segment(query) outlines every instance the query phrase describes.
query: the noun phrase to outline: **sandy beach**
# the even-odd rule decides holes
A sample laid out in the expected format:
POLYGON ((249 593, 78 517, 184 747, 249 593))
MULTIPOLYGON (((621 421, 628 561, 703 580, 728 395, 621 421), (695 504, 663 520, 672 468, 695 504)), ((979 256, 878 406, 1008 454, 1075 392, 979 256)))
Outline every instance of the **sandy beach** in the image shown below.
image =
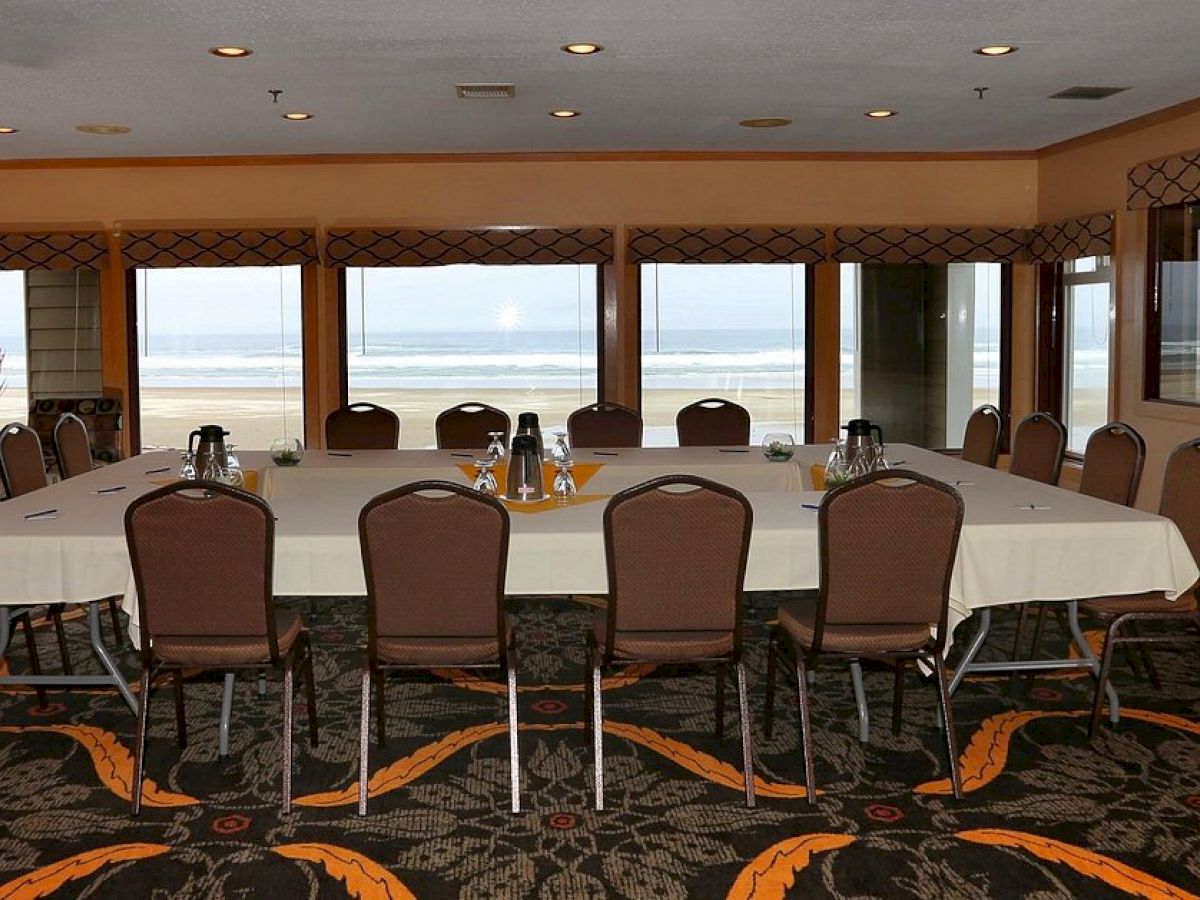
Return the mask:
MULTIPOLYGON (((299 396, 289 403, 287 416, 281 413, 278 391, 253 388, 212 389, 144 388, 142 392, 142 446, 185 447, 189 432, 202 424, 219 423, 231 431, 231 441, 246 449, 266 449, 277 436, 303 436, 299 396)), ((434 422, 439 412, 467 399, 488 403, 507 411, 514 421, 520 411, 538 412, 544 431, 564 430, 567 415, 581 404, 577 390, 527 391, 523 390, 387 389, 355 391, 352 400, 373 402, 391 408, 402 418, 401 445, 409 449, 435 446, 434 422)), ((751 411, 754 443, 768 432, 783 431, 801 437, 793 415, 802 416, 803 395, 796 395, 794 411, 791 392, 756 391, 753 396, 732 397, 751 411)), ((675 445, 674 419, 679 408, 703 396, 692 390, 646 390, 643 400, 646 446, 675 445)), ((1099 424, 1106 420, 1100 391, 1088 405, 1089 419, 1099 424)), ((24 421, 26 416, 20 403, 0 403, 0 411, 12 405, 13 411, 6 420, 24 421)), ((848 410, 850 397, 844 391, 842 405, 848 410)))

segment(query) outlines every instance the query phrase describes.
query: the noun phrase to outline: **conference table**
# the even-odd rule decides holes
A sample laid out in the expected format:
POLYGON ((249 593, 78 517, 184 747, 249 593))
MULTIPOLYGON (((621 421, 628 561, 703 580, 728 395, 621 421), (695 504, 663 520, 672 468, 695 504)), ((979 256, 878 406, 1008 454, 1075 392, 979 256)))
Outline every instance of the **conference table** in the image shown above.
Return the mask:
MULTIPOLYGON (((1172 521, 911 446, 890 444, 887 454, 894 466, 917 471, 955 486, 964 499, 965 516, 951 587, 950 627, 972 616, 976 627, 954 676, 954 689, 967 673, 1030 668, 1096 667, 1095 658, 1080 632, 1075 612, 1077 598, 1162 591, 1171 599, 1195 584, 1200 572, 1182 536, 1172 521), (975 660, 987 637, 993 607, 1035 601, 1066 602, 1079 658, 982 663, 975 660)), ((824 462, 827 447, 800 446, 791 462, 770 462, 754 447, 576 450, 575 469, 580 495, 569 503, 510 503, 511 535, 506 590, 511 595, 603 595, 606 591, 602 520, 606 500, 617 491, 662 474, 684 472, 720 481, 746 493, 755 514, 745 584, 748 591, 813 589, 818 586, 817 506, 824 494, 813 489, 812 468, 824 462)), ((101 637, 97 600, 122 594, 132 637, 137 640, 137 612, 123 530, 123 512, 132 499, 174 480, 178 452, 147 453, 0 504, 0 607, 27 607, 54 601, 86 603, 93 646, 105 676, 4 676, 0 682, 115 686, 132 708, 135 701, 101 637), (26 518, 50 508, 54 514, 26 518)), ((357 529, 358 512, 369 498, 401 484, 430 478, 472 484, 473 454, 462 451, 313 451, 294 467, 277 467, 264 452, 242 452, 242 465, 277 516, 273 589, 280 596, 363 596, 365 592, 357 529)), ((0 649, 10 638, 8 616, 0 616, 0 649)), ((1117 714, 1116 693, 1110 692, 1114 721, 1117 714)))

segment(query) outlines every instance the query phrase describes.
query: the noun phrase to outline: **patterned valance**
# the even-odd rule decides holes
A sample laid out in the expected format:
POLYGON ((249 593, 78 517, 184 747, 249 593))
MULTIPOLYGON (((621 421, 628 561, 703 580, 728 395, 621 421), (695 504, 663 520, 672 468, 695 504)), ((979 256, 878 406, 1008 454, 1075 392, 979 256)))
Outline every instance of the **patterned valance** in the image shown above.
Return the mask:
POLYGON ((819 263, 826 259, 825 230, 815 227, 663 227, 631 229, 628 245, 628 259, 632 263, 819 263))
POLYGON ((80 232, 76 233, 0 233, 0 269, 6 270, 99 268, 108 253, 105 234, 98 232, 80 232))
POLYGON ((1200 149, 1188 153, 1139 164, 1129 171, 1127 182, 1127 208, 1133 210, 1178 204, 1200 200, 1200 149))
POLYGON ((466 263, 497 264, 606 264, 613 260, 613 238, 611 229, 593 227, 574 229, 536 228, 526 229, 437 230, 433 229, 331 229, 327 234, 326 257, 331 267, 433 266, 466 263))
POLYGON ((1050 263, 1070 261, 1085 257, 1112 255, 1113 214, 1106 213, 1038 225, 1031 230, 1028 246, 1030 263, 1050 263))
POLYGON ((1022 262, 1026 260, 1027 229, 1017 228, 952 227, 839 227, 834 229, 832 259, 838 262, 901 264, 917 263, 942 264, 961 262, 1022 262))
POLYGON ((126 231, 121 236, 121 252, 127 267, 162 268, 183 267, 272 266, 301 265, 318 261, 315 231, 307 229, 248 230, 226 230, 176 230, 126 231))

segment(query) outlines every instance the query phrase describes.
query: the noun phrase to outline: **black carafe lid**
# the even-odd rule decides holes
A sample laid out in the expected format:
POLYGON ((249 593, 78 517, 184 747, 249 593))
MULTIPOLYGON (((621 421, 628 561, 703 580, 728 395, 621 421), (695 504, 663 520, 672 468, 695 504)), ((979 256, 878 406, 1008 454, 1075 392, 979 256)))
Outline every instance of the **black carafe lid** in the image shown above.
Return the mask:
POLYGON ((212 443, 217 443, 222 441, 224 437, 231 433, 218 425, 204 425, 199 428, 201 442, 212 443))
POLYGON ((851 419, 845 427, 850 436, 870 436, 872 427, 872 423, 869 419, 851 419))
POLYGON ((538 414, 534 412, 521 412, 518 417, 518 429, 528 428, 535 429, 539 429, 539 423, 538 414))
POLYGON ((512 452, 514 456, 526 452, 537 455, 537 440, 531 435, 516 435, 512 441, 512 452))

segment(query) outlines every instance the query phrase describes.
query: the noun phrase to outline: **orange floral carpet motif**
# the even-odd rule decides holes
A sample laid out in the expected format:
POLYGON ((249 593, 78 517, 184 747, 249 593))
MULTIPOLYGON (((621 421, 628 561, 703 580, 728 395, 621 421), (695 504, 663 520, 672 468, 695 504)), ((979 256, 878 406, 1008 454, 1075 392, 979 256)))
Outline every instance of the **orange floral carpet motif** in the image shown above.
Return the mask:
MULTIPOLYGON (((1124 704, 1124 722, 1088 745, 1085 729, 1092 682, 1088 677, 967 680, 954 699, 965 798, 952 800, 932 687, 910 674, 901 734, 890 731, 891 671, 866 665, 871 741, 858 742, 852 689, 844 667, 822 665, 812 692, 818 806, 809 806, 797 744, 797 711, 787 677, 779 677, 775 737, 767 742, 762 731, 765 628, 783 595, 754 594, 747 600, 747 661, 757 749, 755 810, 744 807, 736 693, 729 684, 723 738, 714 733, 714 677, 668 666, 643 665, 609 673, 604 683, 607 810, 593 811, 590 742, 584 727, 584 640, 593 606, 563 599, 523 599, 518 608, 523 813, 510 814, 504 686, 476 671, 447 668, 388 685, 388 745, 371 744, 370 815, 356 816, 358 715, 363 603, 354 598, 284 599, 313 629, 322 741, 314 751, 305 741, 303 702, 297 703, 295 813, 280 818, 281 738, 278 676, 261 698, 252 679, 238 681, 230 757, 217 756, 220 677, 193 673, 187 683, 188 748, 177 749, 170 683, 161 681, 153 694, 142 815, 131 820, 133 717, 112 693, 103 690, 53 691, 44 710, 27 688, 0 689, 0 898, 142 897, 393 898, 725 898, 771 900, 793 897, 1200 897, 1200 666, 1183 652, 1154 649, 1165 690, 1158 692, 1119 659, 1113 673, 1124 704)), ((81 622, 68 623, 77 670, 93 670, 81 622)), ((44 666, 58 663, 53 631, 45 623, 36 629, 44 666)), ((5 662, 15 673, 28 670, 21 637, 5 662)), ((1011 646, 1011 622, 999 621, 994 653, 1011 646)), ((121 662, 132 679, 136 662, 128 653, 121 662)), ((1051 621, 1046 640, 1064 649, 1051 621)))

